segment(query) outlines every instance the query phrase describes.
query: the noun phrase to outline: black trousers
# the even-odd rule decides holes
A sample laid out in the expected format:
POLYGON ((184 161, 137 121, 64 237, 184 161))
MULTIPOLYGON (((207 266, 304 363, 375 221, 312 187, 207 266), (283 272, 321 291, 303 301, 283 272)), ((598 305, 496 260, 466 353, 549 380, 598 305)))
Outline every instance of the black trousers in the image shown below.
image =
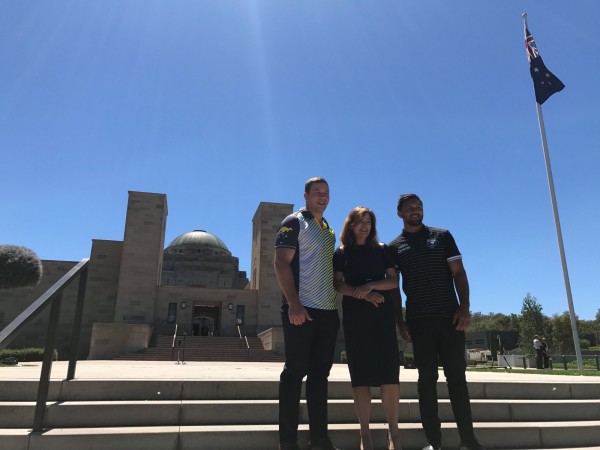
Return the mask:
POLYGON ((544 367, 544 361, 543 350, 541 349, 535 349, 536 355, 536 368, 539 369, 543 369, 544 367))
POLYGON ((299 406, 301 395, 302 380, 306 375, 306 397, 309 419, 310 439, 327 437, 327 405, 328 391, 327 386, 329 374, 333 363, 335 346, 340 323, 339 315, 337 310, 322 310, 310 308, 306 308, 312 319, 299 326, 290 324, 288 316, 288 308, 286 304, 282 309, 282 320, 285 345, 285 365, 280 377, 279 392, 279 434, 280 442, 296 442, 299 419, 299 406))
POLYGON ((451 404, 460 437, 463 443, 468 446, 473 445, 476 441, 474 437, 470 400, 465 373, 466 368, 465 349, 465 335, 463 331, 457 331, 450 318, 430 318, 410 321, 409 325, 412 341, 415 361, 419 374, 418 386, 421 420, 428 442, 435 447, 440 447, 442 439, 441 424, 438 414, 437 382, 438 378, 438 360, 442 365, 447 382, 451 404))

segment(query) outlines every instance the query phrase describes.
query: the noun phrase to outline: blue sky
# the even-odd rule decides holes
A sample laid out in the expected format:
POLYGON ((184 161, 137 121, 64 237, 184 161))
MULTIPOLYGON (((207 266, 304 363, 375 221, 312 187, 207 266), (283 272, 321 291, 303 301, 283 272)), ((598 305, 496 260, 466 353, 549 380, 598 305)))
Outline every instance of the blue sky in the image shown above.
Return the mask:
POLYGON ((325 216, 337 231, 353 206, 364 205, 376 211, 381 241, 389 241, 402 230, 394 209, 399 193, 416 192, 424 199, 426 224, 450 229, 458 242, 470 280, 472 311, 519 313, 523 297, 530 291, 550 316, 568 309, 523 34, 521 13, 528 12, 529 26, 546 64, 567 86, 543 105, 543 110, 575 308, 581 319, 592 319, 600 306, 600 219, 599 206, 600 126, 598 72, 600 2, 596 0, 499 2, 427 0, 310 1, 34 0, 0 2, 0 148, 0 243, 27 246, 44 259, 77 260, 88 256, 92 239, 122 240, 128 190, 167 193, 169 208, 166 243, 189 230, 204 229, 220 237, 240 260, 240 269, 250 272, 251 220, 260 201, 303 204, 303 182, 311 176, 325 176, 331 184, 331 202, 325 216))

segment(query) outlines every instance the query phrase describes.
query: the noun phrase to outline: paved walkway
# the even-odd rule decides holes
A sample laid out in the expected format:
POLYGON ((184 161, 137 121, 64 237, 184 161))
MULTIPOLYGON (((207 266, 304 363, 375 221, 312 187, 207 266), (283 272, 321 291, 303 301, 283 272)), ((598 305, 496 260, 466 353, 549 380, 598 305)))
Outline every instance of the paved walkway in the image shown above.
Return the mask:
MULTIPOLYGON (((191 362, 183 364, 163 361, 150 362, 136 361, 114 361, 84 360, 77 363, 75 378, 83 380, 113 379, 192 380, 254 380, 277 381, 283 367, 282 363, 238 362, 191 362)), ((492 372, 467 371, 467 381, 516 382, 520 381, 554 383, 600 383, 600 372, 595 376, 574 376, 537 374, 534 369, 529 373, 513 373, 505 368, 492 372)), ((42 363, 22 363, 17 366, 0 366, 0 380, 18 380, 39 379, 42 363)), ((350 381, 347 364, 334 364, 329 379, 333 381, 350 381)), ((51 380, 61 380, 66 378, 68 361, 53 362, 51 380)), ((401 368, 400 379, 406 381, 417 381, 417 370, 401 368)), ((444 373, 440 371, 440 380, 444 379, 444 373)))

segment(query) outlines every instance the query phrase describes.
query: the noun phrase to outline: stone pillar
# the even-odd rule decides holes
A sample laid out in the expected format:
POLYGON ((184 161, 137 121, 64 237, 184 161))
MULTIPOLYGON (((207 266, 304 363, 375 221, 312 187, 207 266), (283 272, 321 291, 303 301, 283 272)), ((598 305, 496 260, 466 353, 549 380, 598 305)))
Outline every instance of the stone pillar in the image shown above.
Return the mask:
POLYGON ((274 326, 281 326, 280 312, 281 292, 276 279, 274 267, 275 238, 282 220, 293 211, 293 204, 260 202, 253 219, 252 258, 251 281, 250 288, 258 290, 258 322, 257 331, 261 331, 274 326))
POLYGON ((151 325, 154 320, 155 301, 157 288, 160 284, 166 222, 166 218, 168 213, 166 195, 130 191, 129 196, 122 254, 120 267, 118 289, 115 310, 114 323, 145 323, 151 325))

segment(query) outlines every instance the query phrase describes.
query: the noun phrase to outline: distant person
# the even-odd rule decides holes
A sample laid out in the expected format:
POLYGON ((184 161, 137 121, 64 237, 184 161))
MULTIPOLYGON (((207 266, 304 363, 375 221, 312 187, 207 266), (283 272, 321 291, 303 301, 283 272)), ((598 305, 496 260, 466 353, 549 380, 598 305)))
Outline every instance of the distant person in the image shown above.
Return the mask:
POLYGON ((310 450, 337 450, 328 437, 327 401, 328 397, 328 377, 333 363, 335 347, 340 321, 337 309, 336 294, 333 282, 333 268, 332 261, 335 245, 335 234, 323 216, 329 202, 329 186, 325 178, 311 178, 306 182, 304 196, 307 205, 283 220, 276 237, 275 264, 276 277, 283 294, 281 311, 285 348, 285 365, 280 377, 279 394, 279 450, 299 450, 297 441, 302 380, 306 376, 306 399, 309 418, 310 450))
POLYGON ((461 441, 460 450, 485 450, 477 441, 474 434, 469 394, 466 381, 465 332, 470 323, 469 283, 462 261, 462 257, 450 232, 446 230, 430 227, 423 224, 423 203, 416 194, 405 194, 400 196, 397 206, 397 214, 403 221, 404 228, 401 234, 388 244, 394 255, 397 268, 402 277, 402 288, 406 296, 406 319, 408 330, 399 315, 399 331, 405 340, 412 340, 415 363, 419 374, 418 386, 421 421, 429 444, 422 450, 438 450, 442 448, 441 422, 438 415, 437 383, 438 377, 438 360, 442 364, 447 381, 450 399, 461 441))
POLYGON ((545 337, 541 337, 542 350, 543 366, 544 369, 548 369, 550 366, 549 362, 550 360, 549 347, 545 337))
POLYGON ((364 207, 356 207, 350 213, 344 223, 340 238, 342 244, 336 251, 333 259, 335 287, 338 293, 343 294, 343 319, 344 335, 355 408, 360 425, 361 450, 374 450, 369 424, 371 407, 371 387, 380 387, 380 395, 389 428, 389 449, 401 450, 398 426, 399 378, 399 367, 400 363, 393 306, 388 291, 399 286, 393 258, 386 246, 377 241, 376 219, 373 211, 364 207))
POLYGON ((535 351, 536 367, 538 369, 542 369, 543 367, 543 345, 540 339, 539 335, 535 335, 533 341, 533 346, 535 351))

